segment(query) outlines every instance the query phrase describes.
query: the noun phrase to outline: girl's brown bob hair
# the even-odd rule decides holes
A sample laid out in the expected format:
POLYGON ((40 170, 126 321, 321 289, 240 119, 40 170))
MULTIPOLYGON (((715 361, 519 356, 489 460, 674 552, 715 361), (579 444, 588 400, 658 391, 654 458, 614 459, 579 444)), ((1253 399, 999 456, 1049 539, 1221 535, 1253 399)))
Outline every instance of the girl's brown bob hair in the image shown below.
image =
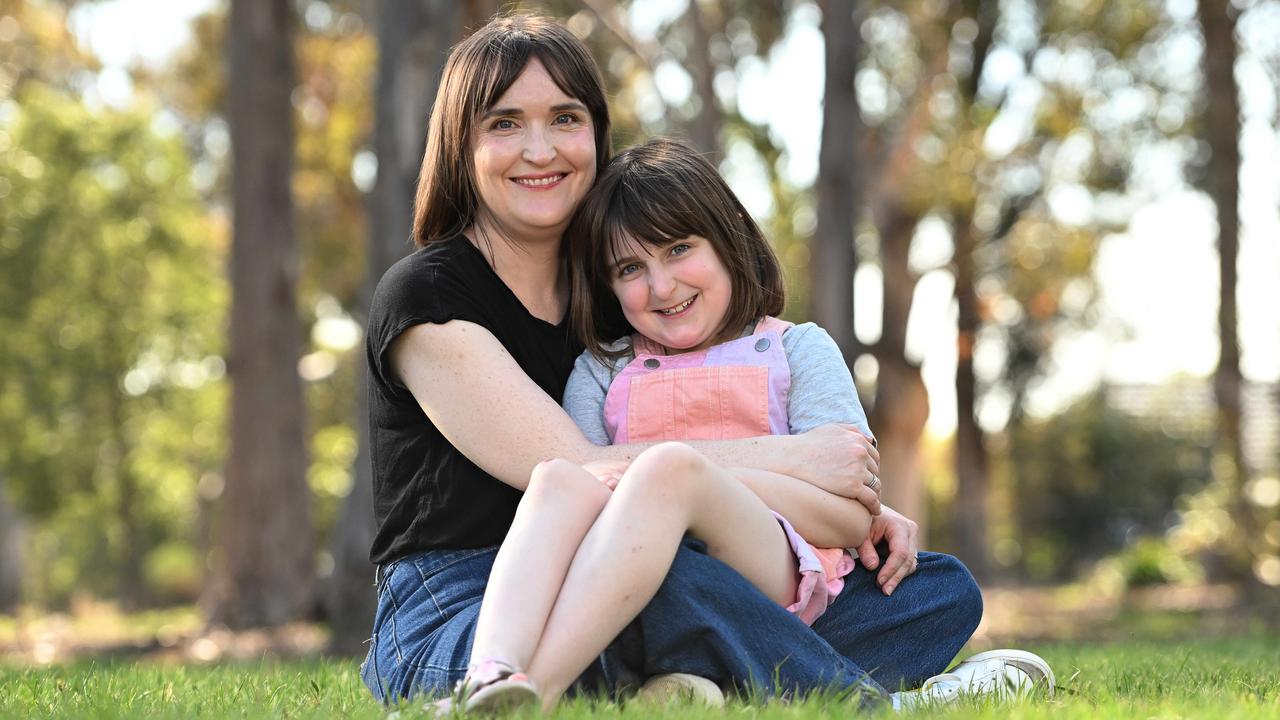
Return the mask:
POLYGON ((785 305, 785 290, 779 261, 762 232, 714 167, 694 149, 681 141, 659 138, 622 151, 604 168, 576 212, 565 234, 569 245, 572 321, 581 341, 600 361, 607 361, 630 352, 629 348, 610 351, 606 346, 618 338, 603 333, 616 332, 621 310, 611 284, 620 247, 628 238, 657 249, 693 235, 707 239, 731 277, 730 307, 716 334, 715 343, 731 340, 765 315, 780 315, 785 305))
POLYGON ((550 19, 531 15, 511 15, 496 17, 453 48, 445 66, 429 122, 426 147, 419 176, 414 211, 412 238, 418 247, 457 235, 474 222, 478 206, 472 155, 472 132, 475 121, 512 85, 532 58, 538 59, 561 91, 586 105, 593 125, 598 173, 610 157, 610 119, 600 71, 584 44, 563 26, 550 19))

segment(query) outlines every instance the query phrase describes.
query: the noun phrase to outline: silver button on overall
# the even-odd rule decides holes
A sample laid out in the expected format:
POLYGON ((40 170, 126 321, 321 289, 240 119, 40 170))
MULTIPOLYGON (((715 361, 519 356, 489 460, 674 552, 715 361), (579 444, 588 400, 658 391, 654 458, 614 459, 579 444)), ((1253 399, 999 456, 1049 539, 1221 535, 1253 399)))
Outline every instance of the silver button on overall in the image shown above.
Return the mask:
POLYGON ((771 344, 770 340, 767 338, 761 338, 755 343, 754 347, 757 352, 764 352, 768 350, 771 344))
POLYGON ((653 358, 649 358, 644 361, 644 366, 648 369, 655 369, 659 368, 661 364, 659 360, 653 358))

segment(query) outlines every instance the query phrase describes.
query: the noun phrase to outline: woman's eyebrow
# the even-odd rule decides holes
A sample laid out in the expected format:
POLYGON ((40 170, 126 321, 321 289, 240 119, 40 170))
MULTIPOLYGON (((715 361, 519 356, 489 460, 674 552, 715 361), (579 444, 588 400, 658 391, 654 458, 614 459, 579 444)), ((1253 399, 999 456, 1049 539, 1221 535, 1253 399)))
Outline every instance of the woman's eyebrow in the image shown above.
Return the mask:
MULTIPOLYGON (((525 114, 523 109, 514 107, 494 107, 483 113, 480 119, 483 120, 495 116, 522 116, 525 114)), ((549 108, 550 112, 561 112, 571 110, 575 110, 581 112, 586 112, 587 108, 579 102, 568 102, 553 105, 549 108)))

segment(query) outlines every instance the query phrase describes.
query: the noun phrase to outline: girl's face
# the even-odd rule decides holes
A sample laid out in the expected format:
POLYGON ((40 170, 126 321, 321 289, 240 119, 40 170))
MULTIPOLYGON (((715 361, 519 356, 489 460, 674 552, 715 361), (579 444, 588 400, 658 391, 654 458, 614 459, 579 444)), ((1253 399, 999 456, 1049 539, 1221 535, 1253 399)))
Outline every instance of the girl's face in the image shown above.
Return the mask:
POLYGON ((574 210, 595 179, 596 155, 592 118, 584 104, 564 93, 551 78, 540 60, 532 59, 505 93, 476 121, 473 131, 473 166, 481 218, 490 222, 513 239, 562 234, 574 210))
POLYGON ((651 247, 629 239, 618 248, 617 262, 611 269, 611 284, 626 318, 637 332, 665 347, 670 352, 685 352, 705 349, 714 343, 728 310, 732 294, 732 279, 708 239, 694 235, 658 248, 651 247))

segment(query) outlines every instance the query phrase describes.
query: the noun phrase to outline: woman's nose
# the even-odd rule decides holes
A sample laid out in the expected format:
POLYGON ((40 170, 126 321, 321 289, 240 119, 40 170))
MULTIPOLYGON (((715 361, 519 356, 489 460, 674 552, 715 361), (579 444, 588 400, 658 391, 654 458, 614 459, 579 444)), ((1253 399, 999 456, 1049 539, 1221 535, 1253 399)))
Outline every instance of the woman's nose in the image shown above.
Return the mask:
POLYGON ((522 157, 527 162, 540 165, 548 163, 555 158, 556 154, 555 146, 544 131, 537 129, 533 129, 526 135, 522 157))

